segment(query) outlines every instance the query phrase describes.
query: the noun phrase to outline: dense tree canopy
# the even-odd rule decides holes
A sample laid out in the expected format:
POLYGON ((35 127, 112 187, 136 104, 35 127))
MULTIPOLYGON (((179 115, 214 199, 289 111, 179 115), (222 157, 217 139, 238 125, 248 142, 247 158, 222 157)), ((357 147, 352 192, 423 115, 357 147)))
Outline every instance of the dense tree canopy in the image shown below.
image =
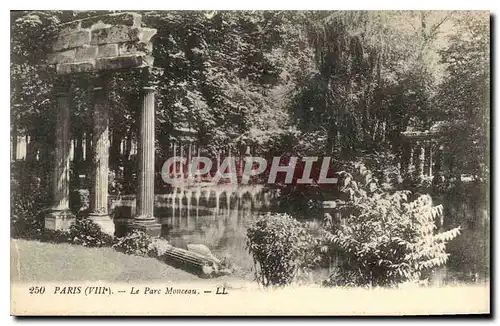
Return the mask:
MULTIPOLYGON (((400 132, 410 127, 427 129, 436 121, 447 121, 460 130, 462 153, 471 158, 461 167, 476 174, 487 167, 488 126, 489 112, 489 20, 487 14, 446 12, 306 12, 270 11, 236 12, 214 11, 149 11, 144 13, 144 23, 159 30, 154 39, 155 65, 165 69, 158 91, 157 124, 158 148, 166 145, 176 134, 172 132, 179 127, 193 127, 198 133, 199 140, 209 152, 225 146, 241 149, 248 145, 255 145, 262 152, 290 150, 299 153, 335 153, 348 158, 368 152, 387 150, 397 151, 400 132)), ((11 80, 12 124, 16 132, 49 139, 53 131, 51 77, 44 65, 51 39, 57 32, 58 23, 95 15, 101 12, 74 12, 64 11, 22 12, 11 13, 11 80)), ((112 125, 118 137, 136 137, 139 82, 135 74, 113 74, 111 95, 112 125)), ((89 79, 75 79, 74 119, 80 119, 83 125, 88 124, 91 112, 86 88, 89 79)))

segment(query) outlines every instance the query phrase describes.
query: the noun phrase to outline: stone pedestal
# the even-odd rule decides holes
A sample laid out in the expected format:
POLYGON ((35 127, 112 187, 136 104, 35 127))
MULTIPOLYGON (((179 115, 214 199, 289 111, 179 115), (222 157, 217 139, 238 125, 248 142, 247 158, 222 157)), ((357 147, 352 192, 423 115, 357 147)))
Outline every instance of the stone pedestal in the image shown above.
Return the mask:
POLYGON ((70 155, 69 123, 70 117, 70 88, 69 81, 64 79, 59 79, 56 84, 57 109, 56 107, 57 128, 55 132, 55 161, 53 175, 53 202, 50 211, 45 218, 45 228, 55 230, 66 230, 74 223, 75 219, 69 208, 70 155))
POLYGON ((107 75, 95 76, 93 89, 94 95, 94 110, 93 114, 94 118, 93 122, 92 141, 93 146, 92 151, 92 180, 90 196, 90 213, 89 218, 98 224, 106 233, 114 234, 114 225, 109 215, 108 208, 108 184, 109 162, 109 116, 108 93, 107 87, 109 80, 107 75))
POLYGON ((143 231, 152 236, 160 236, 161 225, 157 223, 154 214, 154 201, 155 153, 155 81, 153 68, 144 68, 143 73, 143 81, 142 100, 141 117, 139 131, 138 166, 137 212, 133 222, 129 227, 133 230, 143 231))

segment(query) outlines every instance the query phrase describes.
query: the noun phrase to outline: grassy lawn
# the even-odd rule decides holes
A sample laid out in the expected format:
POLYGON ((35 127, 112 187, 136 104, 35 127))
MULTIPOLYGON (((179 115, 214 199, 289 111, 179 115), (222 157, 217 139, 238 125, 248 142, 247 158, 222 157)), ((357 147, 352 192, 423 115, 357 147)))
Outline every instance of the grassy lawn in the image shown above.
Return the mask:
POLYGON ((66 244, 55 244, 17 239, 11 239, 11 281, 18 282, 41 281, 103 281, 126 282, 149 281, 184 281, 201 280, 196 276, 165 264, 153 258, 146 258, 119 253, 111 248, 88 248, 66 244))

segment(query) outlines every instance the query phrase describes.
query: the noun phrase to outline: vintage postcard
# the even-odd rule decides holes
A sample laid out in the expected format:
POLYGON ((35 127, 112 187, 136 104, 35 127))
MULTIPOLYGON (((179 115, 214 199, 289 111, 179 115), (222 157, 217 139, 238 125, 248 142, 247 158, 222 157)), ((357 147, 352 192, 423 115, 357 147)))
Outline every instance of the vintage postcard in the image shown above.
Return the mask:
POLYGON ((490 12, 484 11, 58 11, 11 11, 10 172, 10 232, 11 314, 16 316, 39 315, 230 315, 328 315, 333 316, 490 314, 490 12))

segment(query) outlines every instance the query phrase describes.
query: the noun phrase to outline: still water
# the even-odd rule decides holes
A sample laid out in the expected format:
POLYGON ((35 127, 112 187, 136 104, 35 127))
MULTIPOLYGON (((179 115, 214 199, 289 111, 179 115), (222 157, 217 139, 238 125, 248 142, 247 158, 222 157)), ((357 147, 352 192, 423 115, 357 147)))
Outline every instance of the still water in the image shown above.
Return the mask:
MULTIPOLYGON (((162 236, 175 246, 185 248, 187 244, 202 244, 207 246, 217 257, 230 260, 236 269, 235 274, 242 277, 253 278, 253 262, 246 246, 246 230, 249 224, 261 214, 273 210, 271 205, 274 194, 261 186, 240 186, 212 187, 189 189, 177 188, 170 194, 156 196, 155 209, 155 214, 162 226, 162 236)), ((433 284, 438 285, 484 281, 489 281, 489 271, 484 268, 477 268, 487 264, 486 254, 489 259, 488 233, 480 230, 463 230, 461 235, 451 243, 448 249, 451 254, 448 265, 434 272, 430 279, 433 284)), ((325 279, 328 274, 328 270, 317 270, 317 276, 325 279)))
POLYGON ((246 230, 249 224, 259 215, 269 211, 272 197, 272 193, 266 192, 261 186, 227 186, 227 187, 188 189, 175 189, 173 193, 157 198, 155 205, 155 214, 162 225, 162 236, 169 240, 172 245, 185 248, 187 244, 205 244, 218 258, 227 259, 234 264, 238 276, 251 277, 253 264, 252 259, 246 247, 246 230))

